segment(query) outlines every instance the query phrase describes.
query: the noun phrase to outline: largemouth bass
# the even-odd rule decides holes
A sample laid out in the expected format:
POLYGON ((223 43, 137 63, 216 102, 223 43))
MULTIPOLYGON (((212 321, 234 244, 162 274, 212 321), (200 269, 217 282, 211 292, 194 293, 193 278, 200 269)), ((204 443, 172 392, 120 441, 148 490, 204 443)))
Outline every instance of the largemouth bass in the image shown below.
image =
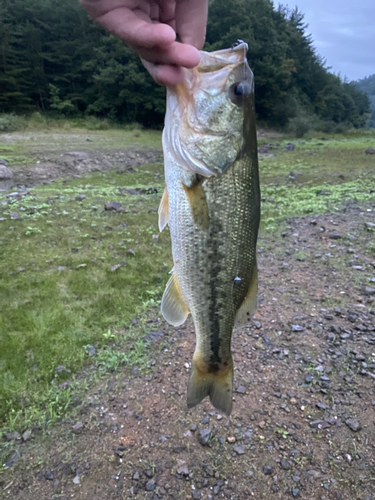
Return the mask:
POLYGON ((256 245, 260 214, 260 199, 255 121, 253 76, 246 59, 247 45, 241 41, 231 48, 210 53, 202 51, 199 67, 185 71, 185 81, 167 90, 167 108, 163 138, 166 186, 159 209, 159 230, 169 224, 171 236, 174 267, 162 299, 161 310, 165 319, 174 326, 182 325, 191 312, 196 332, 196 347, 193 359, 187 399, 188 407, 193 407, 208 395, 213 406, 229 415, 232 407, 233 363, 231 352, 231 339, 233 327, 247 324, 256 309, 257 283, 256 245))

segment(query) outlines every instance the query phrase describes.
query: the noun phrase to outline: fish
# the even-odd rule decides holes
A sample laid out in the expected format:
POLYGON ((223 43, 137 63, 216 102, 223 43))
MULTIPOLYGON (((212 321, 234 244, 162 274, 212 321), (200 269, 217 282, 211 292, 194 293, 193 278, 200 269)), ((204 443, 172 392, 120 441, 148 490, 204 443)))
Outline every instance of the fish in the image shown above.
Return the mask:
POLYGON ((254 96, 254 78, 246 59, 247 44, 240 41, 230 48, 211 52, 201 51, 200 65, 193 69, 186 69, 181 83, 167 89, 167 106, 162 140, 164 157, 165 188, 159 207, 159 231, 169 225, 174 266, 161 301, 161 311, 166 321, 176 327, 182 325, 191 313, 196 333, 196 344, 187 392, 187 407, 192 408, 209 396, 212 406, 229 416, 232 409, 233 377, 233 360, 231 352, 232 328, 248 324, 257 307, 257 275, 256 246, 260 217, 260 198, 254 96))

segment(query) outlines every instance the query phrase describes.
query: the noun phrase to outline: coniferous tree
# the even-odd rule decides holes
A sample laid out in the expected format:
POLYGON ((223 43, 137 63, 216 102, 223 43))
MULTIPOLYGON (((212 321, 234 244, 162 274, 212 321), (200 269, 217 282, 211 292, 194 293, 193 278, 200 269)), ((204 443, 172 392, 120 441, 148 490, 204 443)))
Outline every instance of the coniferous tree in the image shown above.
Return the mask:
MULTIPOLYGON (((123 122, 137 121, 147 126, 158 126, 162 125, 165 108, 165 91, 154 83, 132 51, 89 19, 86 13, 76 0, 57 2, 53 0, 2 0, 0 7, 0 112, 26 112, 34 110, 50 111, 71 115, 82 113, 104 116, 123 122)), ((255 75, 257 115, 273 125, 283 125, 309 117, 335 124, 345 123, 357 127, 363 126, 368 115, 369 107, 368 98, 353 85, 342 81, 328 71, 323 60, 316 54, 311 37, 307 35, 302 13, 280 6, 276 9, 270 0, 210 0, 206 50, 214 50, 228 47, 238 39, 246 40, 249 46, 248 58, 255 75)))

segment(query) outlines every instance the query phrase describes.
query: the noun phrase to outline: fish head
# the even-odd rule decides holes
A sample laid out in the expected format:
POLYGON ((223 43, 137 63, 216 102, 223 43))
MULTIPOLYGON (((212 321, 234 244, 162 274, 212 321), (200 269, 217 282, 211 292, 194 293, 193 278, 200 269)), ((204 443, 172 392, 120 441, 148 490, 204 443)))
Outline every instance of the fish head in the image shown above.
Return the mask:
POLYGON ((168 90, 167 103, 167 112, 165 128, 165 137, 174 155, 182 166, 206 177, 223 173, 242 154, 249 130, 246 124, 246 117, 252 116, 255 122, 254 99, 254 86, 253 75, 246 60, 247 44, 242 42, 232 48, 209 53, 201 50, 201 60, 199 66, 191 70, 185 70, 185 77, 183 82, 168 90))

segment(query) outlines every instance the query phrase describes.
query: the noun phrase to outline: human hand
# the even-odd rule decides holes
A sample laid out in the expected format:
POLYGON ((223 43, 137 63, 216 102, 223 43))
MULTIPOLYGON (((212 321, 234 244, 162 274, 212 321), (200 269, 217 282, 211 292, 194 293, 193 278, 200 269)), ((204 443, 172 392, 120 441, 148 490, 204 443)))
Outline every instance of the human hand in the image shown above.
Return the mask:
POLYGON ((200 58, 199 51, 203 46, 205 38, 208 4, 208 0, 79 0, 92 18, 122 40, 138 53, 144 66, 158 83, 172 86, 182 81, 183 77, 182 67, 192 68, 198 65, 200 58), (179 42, 176 41, 176 33, 179 38, 179 42))

